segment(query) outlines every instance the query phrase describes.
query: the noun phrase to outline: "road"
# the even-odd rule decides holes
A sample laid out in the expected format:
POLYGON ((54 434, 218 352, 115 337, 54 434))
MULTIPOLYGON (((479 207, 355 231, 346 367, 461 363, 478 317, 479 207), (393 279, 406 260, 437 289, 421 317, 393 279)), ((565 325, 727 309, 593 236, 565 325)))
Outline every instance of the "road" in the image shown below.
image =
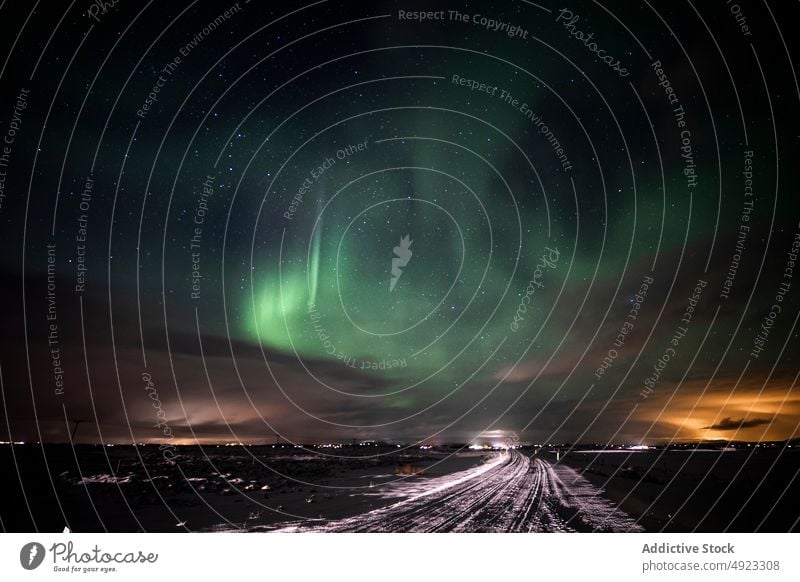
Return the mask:
POLYGON ((570 468, 559 464, 554 465, 539 458, 532 458, 513 450, 501 454, 485 465, 448 476, 428 480, 422 486, 416 485, 407 499, 368 513, 336 521, 320 523, 297 523, 281 529, 285 531, 360 532, 558 532, 581 531, 641 531, 640 527, 627 515, 602 496, 602 491, 595 487, 570 468))

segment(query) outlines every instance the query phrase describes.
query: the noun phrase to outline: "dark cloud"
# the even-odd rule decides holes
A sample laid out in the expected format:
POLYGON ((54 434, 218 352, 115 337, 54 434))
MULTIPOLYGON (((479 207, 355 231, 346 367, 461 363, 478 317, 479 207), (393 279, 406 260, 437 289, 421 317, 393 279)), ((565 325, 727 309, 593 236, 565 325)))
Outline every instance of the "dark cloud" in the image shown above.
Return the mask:
POLYGON ((702 427, 703 429, 728 431, 731 430, 736 430, 755 427, 770 424, 770 421, 766 419, 755 419, 745 420, 744 418, 734 419, 727 417, 717 423, 709 426, 702 427))

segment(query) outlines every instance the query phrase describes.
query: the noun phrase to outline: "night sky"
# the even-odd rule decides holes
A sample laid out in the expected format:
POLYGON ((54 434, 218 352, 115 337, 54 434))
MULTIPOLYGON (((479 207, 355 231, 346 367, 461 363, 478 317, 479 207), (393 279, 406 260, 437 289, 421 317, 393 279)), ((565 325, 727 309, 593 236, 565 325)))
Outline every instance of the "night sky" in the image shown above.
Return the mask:
POLYGON ((79 420, 76 442, 154 443, 388 440, 392 442, 661 442, 706 439, 773 440, 797 437, 800 418, 798 311, 800 304, 800 202, 798 198, 798 107, 796 3, 760 2, 472 2, 189 2, 32 4, 13 0, 0 4, 0 237, 0 367, 4 415, 0 420, 0 440, 63 442, 79 420))

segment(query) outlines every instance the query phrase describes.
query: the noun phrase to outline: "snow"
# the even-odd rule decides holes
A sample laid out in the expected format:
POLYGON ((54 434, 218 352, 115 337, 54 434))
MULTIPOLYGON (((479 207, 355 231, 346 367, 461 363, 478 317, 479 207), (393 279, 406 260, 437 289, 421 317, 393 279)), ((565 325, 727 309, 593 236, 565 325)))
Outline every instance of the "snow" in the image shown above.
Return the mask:
POLYGON ((540 531, 557 532, 582 531, 642 531, 635 521, 603 496, 603 491, 595 487, 571 468, 558 464, 554 465, 539 458, 530 458, 517 451, 509 451, 498 455, 484 465, 438 478, 402 481, 378 487, 376 492, 368 494, 388 498, 406 497, 402 501, 359 515, 335 521, 297 521, 283 524, 278 530, 284 532, 314 531, 319 532, 514 532, 540 531))

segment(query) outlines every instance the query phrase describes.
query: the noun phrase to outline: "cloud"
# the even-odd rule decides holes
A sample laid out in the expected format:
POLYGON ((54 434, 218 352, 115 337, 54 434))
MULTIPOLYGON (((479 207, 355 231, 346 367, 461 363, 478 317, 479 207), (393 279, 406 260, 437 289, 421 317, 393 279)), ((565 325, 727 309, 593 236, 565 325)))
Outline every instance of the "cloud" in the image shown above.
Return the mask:
POLYGON ((736 419, 735 420, 729 417, 724 418, 718 423, 709 426, 701 427, 704 429, 729 431, 727 430, 737 430, 747 428, 751 428, 768 424, 770 424, 769 420, 756 418, 749 420, 745 420, 744 418, 736 419))

